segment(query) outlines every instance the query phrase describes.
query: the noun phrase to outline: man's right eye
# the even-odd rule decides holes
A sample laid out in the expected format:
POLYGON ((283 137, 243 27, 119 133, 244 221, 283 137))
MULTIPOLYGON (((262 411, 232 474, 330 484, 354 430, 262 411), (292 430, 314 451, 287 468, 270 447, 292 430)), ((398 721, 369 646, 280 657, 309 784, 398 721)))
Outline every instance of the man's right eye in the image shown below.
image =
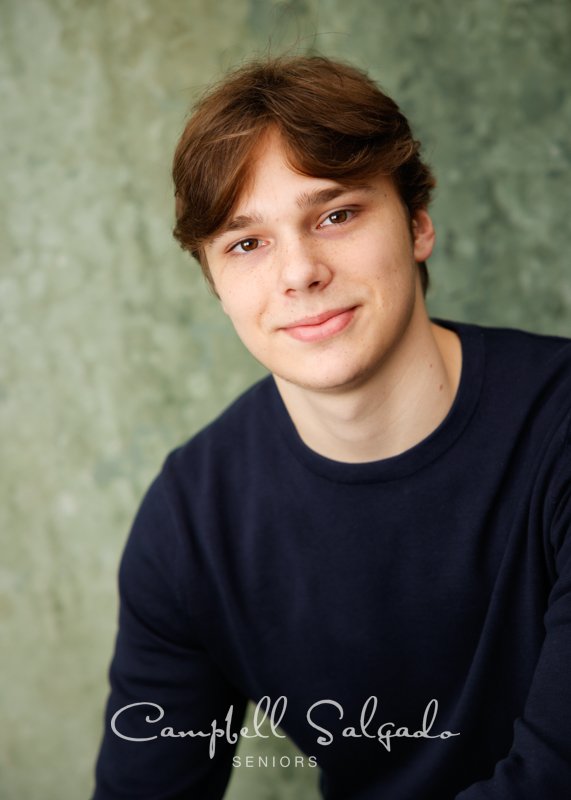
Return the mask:
POLYGON ((240 252, 244 253, 251 252, 257 249, 261 240, 254 238, 249 238, 240 241, 233 246, 230 250, 230 252, 240 252))

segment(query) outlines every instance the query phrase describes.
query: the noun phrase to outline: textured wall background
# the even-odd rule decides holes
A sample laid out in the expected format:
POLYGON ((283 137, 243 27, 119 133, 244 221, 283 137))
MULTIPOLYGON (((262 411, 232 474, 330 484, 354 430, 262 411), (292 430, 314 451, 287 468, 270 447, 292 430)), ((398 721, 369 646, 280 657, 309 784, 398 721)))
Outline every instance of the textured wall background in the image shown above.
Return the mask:
MULTIPOLYGON (((568 0, 491 0, 460 4, 453 0, 228 0, 216 3, 209 0, 0 0, 0 169, 3 181, 0 196, 0 438, 2 451, 0 597, 0 796, 5 800, 69 800, 89 795, 106 691, 106 673, 115 631, 117 561, 139 498, 168 450, 191 435, 261 372, 239 345, 192 263, 171 240, 170 158, 192 96, 223 71, 251 53, 293 45, 352 60, 368 68, 410 116, 440 179, 434 211, 440 243, 431 261, 433 314, 571 335, 571 283, 569 279, 568 217, 571 206, 571 5, 568 0)), ((233 776, 230 798, 292 798, 317 780, 314 769, 242 769, 233 776)))

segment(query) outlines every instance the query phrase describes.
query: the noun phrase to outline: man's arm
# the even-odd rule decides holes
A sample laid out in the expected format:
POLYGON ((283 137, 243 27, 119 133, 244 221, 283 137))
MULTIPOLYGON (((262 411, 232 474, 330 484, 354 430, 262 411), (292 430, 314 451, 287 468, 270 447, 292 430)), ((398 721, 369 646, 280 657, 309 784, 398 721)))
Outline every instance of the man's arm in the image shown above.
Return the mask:
POLYGON ((551 800, 567 800, 571 795, 571 438, 568 428, 553 492, 548 499, 545 516, 550 534, 550 548, 557 577, 550 593, 548 608, 544 618, 546 635, 522 716, 515 721, 513 745, 506 757, 497 763, 492 777, 471 786, 457 795, 456 800, 536 800, 542 796, 551 800))
MULTIPOLYGON (((159 477, 150 488, 135 519, 121 562, 119 577, 120 607, 118 636, 110 671, 111 691, 107 706, 104 735, 96 768, 96 786, 93 800, 152 800, 176 800, 191 797, 219 798, 223 796, 229 777, 235 744, 229 743, 225 735, 212 736, 213 726, 225 731, 227 715, 232 708, 233 731, 237 731, 244 715, 246 701, 222 675, 198 641, 180 586, 183 573, 186 581, 193 581, 192 574, 185 575, 183 549, 159 477), (191 730, 205 735, 170 735, 191 730), (149 741, 132 741, 124 737, 143 740, 152 737, 149 741)), ((208 609, 192 609, 192 616, 208 615, 208 609)))

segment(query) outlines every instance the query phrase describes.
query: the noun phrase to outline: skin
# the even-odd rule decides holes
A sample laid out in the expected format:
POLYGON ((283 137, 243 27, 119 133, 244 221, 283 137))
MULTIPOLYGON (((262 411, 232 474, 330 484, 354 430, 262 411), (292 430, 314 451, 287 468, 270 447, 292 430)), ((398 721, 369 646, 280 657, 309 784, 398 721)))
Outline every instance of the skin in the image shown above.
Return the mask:
POLYGON ((446 416, 454 400, 461 370, 461 347, 456 334, 432 323, 427 314, 416 264, 430 257, 435 239, 433 224, 426 210, 419 210, 411 221, 390 176, 372 177, 364 187, 351 188, 330 180, 299 175, 288 164, 278 135, 273 133, 259 146, 251 179, 225 228, 205 246, 206 259, 222 306, 247 349, 272 373, 290 416, 304 442, 319 454, 339 461, 358 462, 377 460, 399 454, 426 438, 446 416))

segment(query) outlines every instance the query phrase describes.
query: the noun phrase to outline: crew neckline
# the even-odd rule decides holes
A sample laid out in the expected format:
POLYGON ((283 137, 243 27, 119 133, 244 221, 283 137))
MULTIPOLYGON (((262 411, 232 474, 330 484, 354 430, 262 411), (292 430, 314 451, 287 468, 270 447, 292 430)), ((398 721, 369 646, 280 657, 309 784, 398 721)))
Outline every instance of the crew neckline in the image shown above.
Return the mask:
POLYGON ((334 460, 315 452, 301 439, 284 404, 274 379, 270 376, 271 410, 273 421, 277 423, 289 449, 298 461, 311 471, 329 480, 345 483, 365 483, 394 480, 408 476, 431 463, 440 456, 457 440, 472 416, 479 400, 483 381, 485 356, 483 330, 477 325, 431 317, 432 322, 458 333, 462 351, 462 364, 459 383, 454 400, 446 416, 436 428, 416 445, 397 455, 380 460, 354 463, 334 460))

